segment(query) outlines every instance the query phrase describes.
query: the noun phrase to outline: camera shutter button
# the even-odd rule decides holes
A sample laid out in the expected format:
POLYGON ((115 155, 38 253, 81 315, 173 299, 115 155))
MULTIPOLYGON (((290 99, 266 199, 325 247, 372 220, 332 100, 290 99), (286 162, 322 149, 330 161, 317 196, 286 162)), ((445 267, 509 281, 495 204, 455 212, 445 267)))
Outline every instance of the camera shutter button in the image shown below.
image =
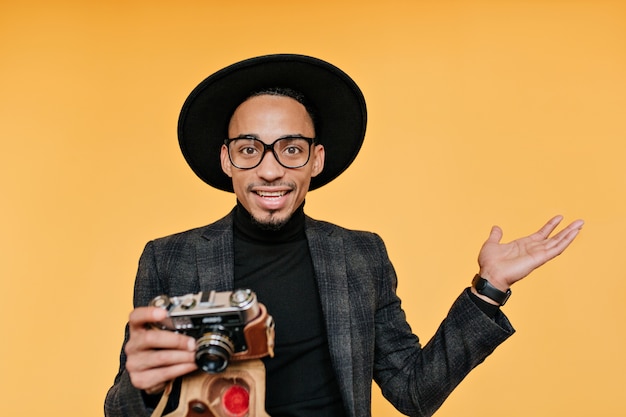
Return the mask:
POLYGON ((196 303, 196 302, 195 298, 188 296, 183 299, 180 306, 184 309, 190 309, 194 307, 196 303))
POLYGON ((251 301, 252 297, 252 291, 248 289, 247 290, 241 289, 236 289, 231 295, 230 299, 231 305, 239 307, 243 307, 251 301))

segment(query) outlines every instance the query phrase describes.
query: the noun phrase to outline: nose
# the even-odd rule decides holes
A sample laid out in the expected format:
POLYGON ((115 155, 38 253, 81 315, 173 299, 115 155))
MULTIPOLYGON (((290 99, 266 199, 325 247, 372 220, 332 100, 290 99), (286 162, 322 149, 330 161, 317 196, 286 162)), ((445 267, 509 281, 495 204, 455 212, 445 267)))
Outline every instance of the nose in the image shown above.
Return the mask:
POLYGON ((255 169, 259 178, 269 182, 275 181, 283 176, 285 172, 285 168, 278 162, 275 156, 271 150, 267 150, 261 162, 255 169))

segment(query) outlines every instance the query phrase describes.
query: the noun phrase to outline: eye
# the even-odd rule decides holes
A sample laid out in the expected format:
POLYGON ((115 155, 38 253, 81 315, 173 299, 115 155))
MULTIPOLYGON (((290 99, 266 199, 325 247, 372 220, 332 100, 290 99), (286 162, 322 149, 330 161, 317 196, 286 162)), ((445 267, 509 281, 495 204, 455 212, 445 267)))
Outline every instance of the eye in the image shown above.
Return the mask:
POLYGON ((280 153, 287 156, 296 156, 306 152, 306 148, 308 145, 308 141, 298 138, 288 138, 280 141, 279 144, 280 153))
POLYGON ((284 149, 284 153, 291 155, 295 155, 302 152, 302 149, 294 145, 290 145, 284 149))
POLYGON ((262 146, 259 145, 255 139, 238 139, 231 142, 231 152, 241 156, 250 157, 257 155, 262 151, 262 146))
POLYGON ((238 151, 245 155, 253 155, 257 153, 258 151, 257 149, 251 146, 247 146, 242 148, 238 151))

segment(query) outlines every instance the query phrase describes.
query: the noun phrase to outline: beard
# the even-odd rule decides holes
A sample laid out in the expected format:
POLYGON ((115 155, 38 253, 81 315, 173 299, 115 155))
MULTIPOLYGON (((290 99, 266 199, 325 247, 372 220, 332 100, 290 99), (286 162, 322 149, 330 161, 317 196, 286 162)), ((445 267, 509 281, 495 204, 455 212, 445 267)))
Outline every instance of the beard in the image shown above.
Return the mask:
MULTIPOLYGON (((286 214, 283 218, 278 210, 273 210, 275 211, 264 212, 261 217, 256 216, 250 212, 249 213, 253 224, 261 230, 270 231, 277 231, 283 228, 289 221, 292 217, 293 213, 286 214)), ((276 187, 280 186, 289 189, 291 193, 297 189, 296 184, 290 181, 278 181, 274 182, 256 182, 248 185, 246 191, 252 193, 254 188, 258 186, 276 187)))
POLYGON ((284 227, 288 223, 291 218, 291 215, 287 216, 284 218, 280 218, 274 215, 275 212, 270 212, 268 218, 260 219, 251 215, 252 224, 259 228, 260 230, 271 231, 278 231, 284 227))

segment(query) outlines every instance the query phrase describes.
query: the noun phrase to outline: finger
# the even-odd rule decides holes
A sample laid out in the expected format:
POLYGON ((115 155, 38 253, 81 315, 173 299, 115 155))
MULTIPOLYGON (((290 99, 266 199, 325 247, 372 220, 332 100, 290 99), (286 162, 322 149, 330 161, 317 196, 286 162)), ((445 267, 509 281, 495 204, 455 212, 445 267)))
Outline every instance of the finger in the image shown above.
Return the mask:
POLYGON ((547 252, 553 257, 560 255, 573 241, 580 231, 582 229, 580 228, 575 228, 570 230, 565 234, 557 240, 556 240, 546 247, 547 252))
POLYGON ((176 350, 152 350, 148 351, 145 351, 140 354, 129 356, 126 365, 126 369, 130 372, 141 372, 153 369, 162 368, 184 364, 195 364, 195 352, 176 350))
POLYGON ((164 309, 157 307, 137 307, 130 313, 129 318, 129 326, 137 328, 146 326, 146 324, 159 322, 167 317, 167 313, 164 309))
POLYGON ((542 227, 535 234, 535 235, 539 236, 543 239, 546 239, 555 229, 560 223, 562 221, 563 217, 564 216, 558 215, 551 219, 542 227))
POLYGON ((584 220, 583 222, 582 218, 571 223, 559 233, 566 234, 573 230, 581 230, 584 225, 584 220))
POLYGON ((153 349, 166 349, 188 351, 194 351, 196 346, 195 339, 189 336, 165 330, 155 329, 146 329, 142 328, 131 331, 130 338, 125 348, 128 355, 135 352, 153 349))
POLYGON ((550 238, 550 246, 558 245, 560 241, 565 238, 573 231, 580 231, 584 225, 584 221, 579 219, 571 223, 565 228, 550 238))
POLYGON ((156 393, 162 391, 165 384, 169 381, 193 371, 198 367, 194 364, 188 364, 186 363, 160 368, 151 369, 143 372, 138 372, 129 373, 132 385, 139 389, 145 390, 150 393, 156 393))

